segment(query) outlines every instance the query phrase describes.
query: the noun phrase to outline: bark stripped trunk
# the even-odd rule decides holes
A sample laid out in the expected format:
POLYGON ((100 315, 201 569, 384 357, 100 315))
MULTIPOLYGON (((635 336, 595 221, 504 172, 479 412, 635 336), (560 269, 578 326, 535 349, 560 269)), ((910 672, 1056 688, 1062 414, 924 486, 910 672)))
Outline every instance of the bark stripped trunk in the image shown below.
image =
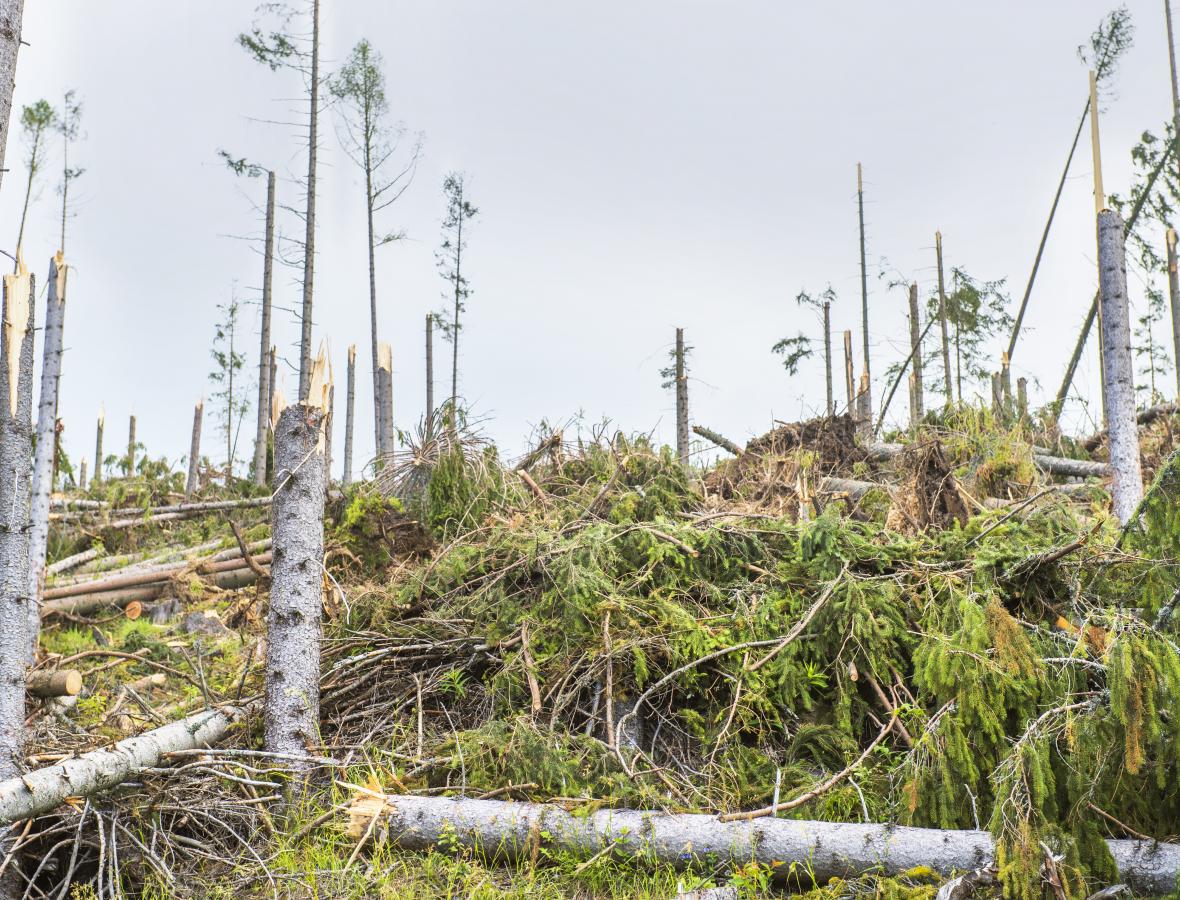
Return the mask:
MULTIPOLYGON (((299 403, 282 410, 275 433, 275 473, 276 489, 272 509, 272 584, 270 596, 266 667, 265 742, 267 750, 301 757, 309 755, 318 742, 319 685, 322 591, 324 484, 323 407, 299 403)), ((304 776, 309 768, 296 762, 291 766, 297 776, 304 776)))
POLYGON ((380 343, 379 348, 378 379, 378 392, 379 410, 378 423, 379 429, 378 458, 382 459, 394 452, 395 447, 393 417, 392 354, 390 344, 380 343))
POLYGON ((302 298, 299 381, 298 398, 301 403, 308 400, 312 377, 312 358, 311 353, 313 318, 313 295, 316 207, 316 175, 318 144, 319 53, 320 47, 320 0, 312 0, 313 18, 310 89, 310 99, 308 159, 302 298))
POLYGON ((938 288, 938 314, 940 323, 942 352, 943 357, 946 400, 947 406, 953 405, 954 399, 954 391, 951 368, 946 296, 945 291, 941 231, 936 231, 936 253, 938 288))
POLYGON ((356 345, 351 345, 348 349, 345 423, 344 450, 342 484, 345 488, 352 483, 353 477, 352 467, 354 447, 353 443, 355 395, 356 345))
POLYGON ((324 461, 323 465, 324 475, 325 496, 330 488, 331 482, 331 473, 333 462, 333 445, 334 415, 335 411, 334 402, 334 385, 329 384, 327 388, 327 400, 323 426, 324 434, 324 461))
POLYGON ((7 145, 19 48, 21 39, 24 0, 0 0, 0 180, 5 172, 5 149, 7 145))
POLYGON ((1098 242, 1101 309, 1101 326, 1104 333, 1103 348, 1103 394, 1107 413, 1111 464, 1114 474, 1112 490, 1113 509, 1120 522, 1126 524, 1134 513, 1143 494, 1136 413, 1126 277, 1123 221, 1116 211, 1104 210, 1098 216, 1098 242))
MULTIPOLYGON (((811 878, 817 884, 874 870, 892 876, 919 867, 932 867, 941 874, 992 866, 994 855, 993 840, 987 831, 949 831, 882 824, 836 823, 769 818, 724 822, 709 814, 672 814, 610 808, 579 816, 553 804, 415 796, 359 799, 354 805, 355 827, 366 827, 365 819, 379 810, 386 820, 389 839, 400 848, 416 851, 435 849, 446 843, 508 859, 527 857, 542 847, 586 859, 612 850, 625 858, 653 858, 680 867, 705 860, 735 868, 756 861, 776 871, 778 877, 811 878), (805 866, 783 865, 782 861, 805 861, 805 866)), ((1138 893, 1153 895, 1172 891, 1180 865, 1180 846, 1143 841, 1107 840, 1107 844, 1119 869, 1120 876, 1138 893)))
POLYGON ((685 350, 683 328, 677 328, 675 342, 675 379, 677 456, 681 465, 686 467, 689 463, 689 437, 687 379, 685 365, 685 350))
POLYGON ((195 405, 190 446, 189 461, 185 492, 186 498, 190 498, 195 494, 198 484, 199 464, 203 411, 203 400, 195 405))
POLYGON ((426 319, 425 341, 426 361, 426 411, 425 420, 428 427, 434 416, 434 382, 433 359, 433 329, 434 325, 433 314, 427 314, 426 319))
MULTIPOLYGON (((28 528, 30 510, 32 442, 32 395, 34 339, 34 278, 21 264, 18 274, 3 277, 2 325, 0 329, 0 778, 10 778, 18 773, 23 758, 26 667, 29 655, 29 621, 36 604, 30 593, 30 538, 28 528)), ((0 881, 0 897, 20 896, 12 873, 0 881)), ((7 841, 0 838, 0 856, 8 852, 7 841)))
POLYGON ((872 418, 870 354, 870 339, 868 305, 866 249, 864 213, 862 166, 858 161, 857 168, 857 190, 859 233, 860 268, 862 299, 863 378, 867 380, 863 393, 859 418, 871 427, 872 418))
POLYGON ((50 262, 40 389, 37 414, 35 450, 30 507, 31 513, 29 595, 32 599, 29 609, 29 660, 34 659, 39 632, 39 619, 37 605, 44 583, 49 526, 50 500, 53 479, 52 472, 56 447, 56 420, 63 348, 63 333, 67 276, 67 268, 60 251, 50 262))
POLYGON ((264 270, 263 274, 258 399, 253 464, 253 483, 260 486, 265 484, 271 386, 270 341, 272 302, 273 258, 276 193, 276 177, 274 171, 269 171, 267 181, 267 201, 264 246, 264 270))
POLYGON ((132 414, 129 419, 129 430, 127 454, 127 477, 130 478, 134 477, 135 469, 136 437, 136 417, 132 414))

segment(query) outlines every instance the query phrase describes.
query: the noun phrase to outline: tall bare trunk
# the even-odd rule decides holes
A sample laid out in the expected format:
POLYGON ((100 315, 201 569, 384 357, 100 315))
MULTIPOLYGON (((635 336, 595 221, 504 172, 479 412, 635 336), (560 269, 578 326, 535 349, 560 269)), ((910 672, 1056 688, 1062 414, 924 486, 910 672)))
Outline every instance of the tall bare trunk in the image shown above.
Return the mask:
POLYGON ((845 383, 847 398, 846 412, 855 420, 858 412, 854 404, 855 394, 855 383, 852 344, 852 333, 849 329, 843 332, 845 372, 845 383))
MULTIPOLYGON (((266 750, 301 757, 310 755, 319 742, 318 727, 322 590, 324 489, 323 422, 325 410, 319 405, 296 404, 281 411, 274 434, 274 463, 277 483, 272 508, 272 583, 268 616, 264 726, 266 750)), ((308 767, 295 762, 290 767, 300 776, 307 774, 308 767)))
POLYGON ((872 418, 870 351, 870 337, 868 307, 867 272, 862 167, 858 161, 857 168, 857 190, 859 233, 859 247, 862 302, 863 372, 863 377, 868 380, 862 403, 862 421, 871 424, 872 418))
POLYGON ((5 149, 7 145, 18 56, 21 39, 24 0, 0 0, 0 180, 5 172, 5 149))
POLYGON ((276 195, 276 177, 274 171, 269 171, 267 181, 267 200, 264 245, 264 269, 263 273, 258 398, 253 464, 253 483, 260 486, 266 484, 266 468, 271 386, 271 368, 269 359, 272 305, 273 259, 276 195))
POLYGON ((393 418, 392 350, 389 344, 381 343, 379 347, 378 374, 378 421, 379 431, 378 454, 381 459, 393 453, 395 449, 393 418))
POLYGON ((301 403, 307 401, 311 384, 313 308, 313 296, 316 214, 316 176, 318 141, 319 55, 320 49, 320 0, 312 0, 313 18, 308 147, 307 191, 306 198, 302 309, 301 316, 300 366, 298 398, 301 403))
POLYGON ((384 454, 384 435, 382 431, 382 392, 379 353, 377 310, 377 296, 375 258, 374 201, 372 181, 371 132, 370 116, 366 102, 365 120, 363 124, 365 137, 364 160, 366 191, 366 201, 370 311, 370 332, 372 364, 375 442, 378 458, 384 454))
POLYGON ((103 479, 103 442, 105 418, 105 413, 101 408, 96 422, 95 455, 94 470, 92 478, 92 482, 95 484, 101 483, 103 479))
POLYGON ((823 308, 824 345, 826 392, 826 416, 830 417, 834 416, 834 393, 832 359, 830 309, 830 302, 825 301, 823 308))
POLYGON ((685 350, 683 328, 676 328, 675 357, 676 434, 677 440, 677 455, 682 466, 689 465, 689 437, 687 380, 685 364, 685 350))
MULTIPOLYGON (((23 759, 26 666, 28 659, 30 608, 36 605, 30 593, 30 536, 27 528, 30 512, 32 441, 32 405, 35 279, 22 266, 16 275, 4 275, 0 333, 0 780, 18 775, 23 759)), ((0 898, 20 897, 19 884, 12 873, 0 881, 0 898)), ((8 853, 7 841, 0 838, 0 854, 8 853)))
POLYGON ((1129 521, 1142 497, 1142 478, 1137 427, 1125 262, 1123 221, 1116 211, 1104 210, 1097 217, 1101 308, 1101 326, 1105 334, 1103 344, 1104 366, 1103 392, 1108 420, 1110 459, 1114 474, 1112 494, 1114 512, 1123 525, 1129 521))
POLYGON ((132 414, 129 419, 129 431, 127 453, 127 463, 128 465, 127 474, 128 479, 134 477, 135 472, 136 434, 136 417, 132 414))
POLYGON ((434 323, 433 314, 427 314, 426 319, 425 341, 426 357, 426 413, 425 420, 428 426, 433 419, 434 411, 434 382, 433 359, 433 331, 434 323))
POLYGON ((941 232, 936 233, 936 253, 938 288, 938 311, 941 333, 941 340, 944 370, 946 400, 948 407, 954 403, 954 389, 951 369, 946 296, 945 289, 941 232))
MULTIPOLYGON (((1097 76, 1095 71, 1091 70, 1089 76, 1091 137, 1093 170, 1093 189, 1096 215, 1100 215, 1106 206, 1102 170, 1099 119, 1099 110, 1097 102, 1097 76)), ((1102 325, 1102 304, 1099 304, 1098 311, 1099 333, 1099 359, 1101 379, 1104 384, 1106 380, 1104 372, 1106 357, 1104 348, 1105 330, 1102 325)), ((1101 394, 1103 421, 1107 425, 1108 412, 1106 405, 1106 393, 1104 389, 1101 394)))
POLYGON ((353 442, 355 396, 356 345, 350 345, 348 349, 347 364, 346 407, 342 485, 346 487, 352 483, 353 477, 352 469, 354 448, 353 442))
POLYGON ((916 428, 924 413, 924 396, 921 337, 918 302, 918 289, 916 283, 912 283, 909 290, 909 309, 912 368, 912 381, 913 387, 911 417, 911 427, 916 428))
POLYGON ((50 262, 45 323, 41 381, 37 415, 34 465, 32 474, 29 595, 34 599, 29 610, 29 660, 34 657, 39 633, 39 618, 37 606, 42 591, 48 541, 50 496, 52 489, 52 470, 56 446, 56 419, 63 350, 63 333, 68 269, 60 252, 50 262))
POLYGON ((197 489, 198 482, 200 450, 203 413, 203 400, 195 404, 190 446, 188 471, 185 492, 186 498, 191 498, 197 489))
POLYGON ((1177 397, 1180 398, 1180 277, 1178 273, 1177 246, 1177 232, 1170 227, 1166 233, 1169 292, 1173 338, 1174 359, 1177 382, 1177 397))

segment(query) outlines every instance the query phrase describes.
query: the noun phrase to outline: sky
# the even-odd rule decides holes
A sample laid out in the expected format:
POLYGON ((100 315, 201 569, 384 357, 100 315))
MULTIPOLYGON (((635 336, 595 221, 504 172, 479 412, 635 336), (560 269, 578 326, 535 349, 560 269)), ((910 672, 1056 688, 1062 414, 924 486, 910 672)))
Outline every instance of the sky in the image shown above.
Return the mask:
MULTIPOLYGON (((907 354, 906 293, 887 282, 916 280, 925 297, 935 286, 934 232, 942 231, 946 263, 986 279, 1007 278, 1014 305, 1021 295, 1087 90, 1087 73, 1075 52, 1111 7, 1109 1, 952 3, 806 3, 777 0, 604 0, 595 4, 510 0, 323 0, 323 68, 331 73, 362 37, 383 55, 391 119, 425 140, 414 181, 377 227, 406 234, 377 256, 380 333, 393 346, 395 424, 410 429, 424 410, 424 317, 445 303, 437 264, 446 173, 465 171, 478 214, 471 225, 465 271, 473 290, 460 341, 460 393, 507 456, 522 453, 543 422, 587 433, 597 423, 674 440, 674 401, 659 375, 679 326, 691 352, 690 418, 741 442, 783 421, 817 414, 825 404, 822 359, 805 360, 793 378, 770 349, 780 337, 821 334, 815 315, 794 304, 796 292, 834 287, 833 330, 861 332, 855 165, 864 164, 875 407, 886 388, 884 369, 907 354)), ((108 451, 120 445, 130 413, 149 454, 179 461, 188 451, 193 403, 216 390, 207 379, 218 304, 240 298, 248 382, 257 377, 262 181, 234 178, 216 156, 221 147, 278 171, 280 204, 299 205, 306 151, 298 124, 307 111, 300 78, 253 63, 234 41, 256 18, 251 0, 28 0, 13 108, 75 88, 83 102, 83 135, 70 154, 86 173, 74 182, 65 256, 71 266, 60 411, 67 453, 91 454, 95 417, 106 406, 108 451)), ((345 348, 358 344, 356 466, 373 454, 367 253, 361 173, 341 150, 337 110, 322 114, 314 334, 329 341, 339 394, 335 447, 342 447, 345 348)), ((1052 398, 1097 283, 1090 147, 1083 141, 1070 172, 1012 367, 1038 405, 1052 398)), ((1104 101, 1100 123, 1106 190, 1126 193, 1132 172, 1129 154, 1144 128, 1160 132, 1172 112, 1163 3, 1131 0, 1136 39, 1104 101)), ((55 138, 33 194, 23 253, 43 284, 60 231, 60 147, 55 138)), ((286 396, 296 393, 299 271, 280 267, 275 277, 276 335, 286 396)), ((14 122, 0 194, 0 245, 15 246, 25 183, 25 146, 14 122)), ((449 394, 450 347, 436 335, 436 397, 449 394)), ((1079 372, 1079 391, 1097 403, 1097 351, 1091 348, 1079 372)), ((214 410, 207 407, 203 453, 225 459, 214 410)), ((1092 429, 1085 406, 1073 403, 1065 424, 1083 433, 1092 429)), ((252 412, 238 438, 239 472, 251 455, 252 412)), ((283 212, 281 230, 297 235, 301 224, 283 212)), ((890 419, 907 415, 901 390, 890 419)))

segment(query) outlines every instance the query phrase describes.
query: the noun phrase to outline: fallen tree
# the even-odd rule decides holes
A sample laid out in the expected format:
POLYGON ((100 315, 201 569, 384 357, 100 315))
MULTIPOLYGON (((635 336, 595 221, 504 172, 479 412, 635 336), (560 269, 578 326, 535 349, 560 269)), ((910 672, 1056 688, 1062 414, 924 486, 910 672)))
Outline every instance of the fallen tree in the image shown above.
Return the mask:
MULTIPOLYGON (((893 875, 926 865, 943 874, 992 866, 994 855, 993 837, 986 831, 955 831, 876 824, 852 824, 767 818, 749 821, 722 822, 715 816, 703 814, 671 814, 607 808, 583 816, 552 804, 405 795, 385 797, 365 793, 352 803, 350 831, 358 837, 371 829, 373 815, 380 815, 390 840, 400 848, 417 851, 458 846, 512 859, 534 855, 540 845, 584 858, 615 851, 628 858, 652 858, 681 867, 695 861, 710 865, 720 862, 736 867, 752 861, 774 867, 780 879, 819 883, 873 871, 893 875)), ((1180 845, 1128 840, 1106 841, 1124 882, 1139 892, 1159 895, 1173 890, 1180 870, 1180 845)))
MULTIPOLYGON (((1109 476, 1112 472, 1108 463, 1060 457, 1033 451, 1033 461, 1039 469, 1050 474, 1065 477, 1090 477, 1101 478, 1109 476)), ((894 443, 873 443, 866 448, 870 461, 889 461, 902 453, 906 445, 894 443)))
POLYGON ((115 786, 148 768, 157 766, 166 753, 206 747, 220 739, 229 727, 241 714, 241 710, 230 707, 223 710, 207 709, 181 720, 121 741, 110 747, 89 752, 48 767, 35 770, 0 782, 0 826, 37 816, 55 809, 69 798, 90 796, 115 786))

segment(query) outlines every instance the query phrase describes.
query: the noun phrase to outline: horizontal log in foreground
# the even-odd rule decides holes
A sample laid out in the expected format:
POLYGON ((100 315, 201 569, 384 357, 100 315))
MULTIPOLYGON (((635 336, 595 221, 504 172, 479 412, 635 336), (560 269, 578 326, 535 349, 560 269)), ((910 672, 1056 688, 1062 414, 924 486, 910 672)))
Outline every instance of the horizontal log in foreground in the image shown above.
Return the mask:
POLYGON ((83 678, 79 671, 71 669, 55 670, 37 671, 30 673, 26 680, 26 690, 28 694, 41 698, 50 698, 68 696, 75 696, 81 692, 83 685, 83 678))
POLYGON ((111 747, 85 753, 77 757, 0 782, 0 826, 46 813, 56 808, 72 797, 87 797, 111 788, 158 764, 165 753, 206 747, 220 739, 240 713, 235 707, 222 710, 205 710, 181 720, 121 741, 111 747))
MULTIPOLYGON (((942 874, 991 866, 995 849, 990 833, 982 831, 954 831, 873 824, 850 824, 768 818, 722 823, 716 816, 605 809, 579 816, 556 805, 407 795, 386 798, 383 811, 390 840, 403 849, 418 851, 456 845, 510 858, 531 855, 539 841, 550 848, 587 859, 613 846, 624 857, 652 858, 681 867, 694 860, 710 866, 718 862, 734 867, 753 861, 774 867, 780 878, 823 883, 834 877, 851 877, 871 870, 895 875, 925 865, 942 874)), ((1107 840, 1121 877, 1136 893, 1159 895, 1173 890, 1180 867, 1180 845, 1128 840, 1107 840)), ((369 806, 367 799, 359 798, 355 806, 369 806)))
MULTIPOLYGON (((88 580, 46 589, 43 595, 44 601, 165 581, 187 570, 199 575, 211 574, 236 569, 248 564, 240 556, 221 561, 200 563, 193 565, 181 563, 158 569, 88 580)), ((271 553, 267 552, 252 558, 258 563, 263 564, 271 562, 271 553)))
MULTIPOLYGON (((42 618, 58 615, 86 615, 97 610, 114 607, 123 608, 134 602, 145 602, 160 598, 168 590, 171 576, 166 573, 163 579, 152 583, 121 588, 93 591, 72 596, 60 597, 42 603, 40 612, 42 618)), ((247 586, 258 580, 258 576, 244 560, 236 560, 237 567, 202 576, 207 583, 222 590, 231 590, 247 586)), ((256 562, 269 561, 269 555, 256 558, 256 562)))
MULTIPOLYGON (((1101 478, 1109 476, 1111 471, 1108 463, 1074 459, 1033 452, 1033 460, 1037 467, 1050 474, 1067 477, 1092 477, 1101 478)), ((893 443, 874 443, 865 448, 871 461, 887 461, 901 454, 906 445, 893 443)))

